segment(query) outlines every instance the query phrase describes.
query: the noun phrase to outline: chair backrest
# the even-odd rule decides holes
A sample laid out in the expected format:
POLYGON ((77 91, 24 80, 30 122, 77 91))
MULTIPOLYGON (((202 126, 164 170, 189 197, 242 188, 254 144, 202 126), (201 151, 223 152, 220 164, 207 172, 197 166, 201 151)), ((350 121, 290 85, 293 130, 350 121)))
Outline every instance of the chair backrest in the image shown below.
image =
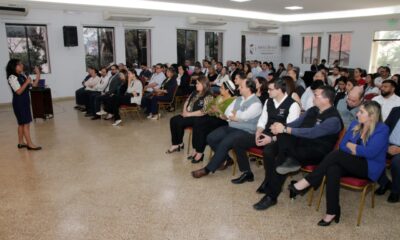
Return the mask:
POLYGON ((336 150, 339 149, 340 142, 341 142, 346 132, 346 130, 344 127, 339 134, 338 140, 337 141, 335 145, 335 148, 336 150))
POLYGON ((379 95, 374 93, 370 93, 364 96, 364 98, 365 101, 371 101, 373 97, 374 98, 376 96, 377 96, 379 95))

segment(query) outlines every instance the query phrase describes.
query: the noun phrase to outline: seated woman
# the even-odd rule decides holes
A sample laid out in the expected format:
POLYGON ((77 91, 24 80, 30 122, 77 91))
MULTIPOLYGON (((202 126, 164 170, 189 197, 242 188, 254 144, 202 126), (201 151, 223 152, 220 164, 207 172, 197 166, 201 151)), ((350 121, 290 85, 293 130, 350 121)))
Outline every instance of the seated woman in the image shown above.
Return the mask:
POLYGON ((179 65, 178 68, 177 82, 178 88, 176 95, 177 96, 185 96, 189 94, 190 94, 190 77, 187 71, 187 67, 183 65, 179 65))
POLYGON ((366 77, 366 84, 364 86, 364 96, 368 95, 369 94, 374 94, 379 95, 380 93, 380 92, 379 88, 375 86, 373 74, 368 74, 366 77))
POLYGON ((224 114, 228 106, 234 101, 235 87, 234 83, 229 79, 222 83, 220 90, 220 95, 210 102, 206 107, 206 113, 208 114, 201 118, 197 118, 194 122, 193 129, 192 144, 193 142, 193 152, 188 158, 188 160, 192 160, 192 163, 197 163, 203 160, 204 156, 204 151, 207 144, 207 138, 208 134, 219 127, 223 126, 228 125, 227 118, 224 114))
POLYGON ((220 92, 220 88, 223 82, 229 80, 230 80, 229 75, 229 69, 227 67, 223 67, 220 74, 217 77, 215 81, 211 83, 211 89, 213 94, 219 94, 220 92))
POLYGON ((292 99, 296 101, 300 106, 301 108, 301 100, 299 96, 296 91, 296 88, 294 79, 290 76, 283 76, 282 79, 286 84, 287 88, 287 94, 292 97, 292 99))
POLYGON ((335 88, 335 97, 334 106, 338 106, 337 105, 340 99, 344 98, 346 94, 346 88, 347 78, 345 77, 339 77, 337 80, 336 78, 337 88, 335 88))
POLYGON ((385 168, 386 154, 388 147, 389 129, 382 121, 380 105, 374 101, 370 101, 362 104, 357 114, 358 120, 352 122, 340 144, 339 149, 329 153, 314 171, 298 182, 292 181, 289 187, 292 197, 306 192, 310 187, 317 188, 319 187, 325 175, 327 180, 326 193, 326 197, 327 209, 325 217, 317 224, 320 226, 328 226, 332 221, 339 222, 340 218, 339 192, 340 186, 340 178, 343 176, 352 176, 376 182, 385 168))
POLYGON ((172 101, 176 90, 177 86, 176 76, 174 68, 168 68, 166 73, 167 77, 162 83, 160 87, 161 88, 156 88, 153 92, 153 94, 145 98, 143 98, 142 106, 146 107, 145 113, 148 114, 148 119, 158 120, 159 119, 158 110, 158 102, 167 102, 172 101))
POLYGON ((135 70, 131 71, 128 71, 127 74, 127 88, 125 92, 120 94, 121 95, 114 95, 112 98, 111 108, 115 123, 114 121, 113 125, 115 126, 119 125, 122 121, 119 113, 119 109, 121 105, 130 105, 135 106, 140 105, 142 97, 143 89, 142 82, 140 81, 138 76, 135 70))
POLYGON ((256 87, 257 89, 256 96, 259 97, 259 98, 261 102, 263 106, 265 102, 269 97, 268 90, 268 82, 264 77, 258 76, 255 79, 256 87))
MULTIPOLYGON (((196 120, 196 119, 204 117, 207 113, 206 112, 206 108, 210 101, 211 102, 213 98, 210 91, 210 84, 208 78, 204 76, 200 76, 196 82, 196 91, 193 92, 187 100, 184 105, 182 113, 171 118, 170 121, 170 127, 172 142, 172 146, 168 149, 166 153, 170 153, 177 152, 184 148, 183 140, 184 132, 185 128, 193 126, 196 120)), ((192 145, 195 147, 195 144, 192 145)))
POLYGON ((218 75, 214 67, 210 66, 208 69, 208 73, 207 76, 211 84, 215 81, 218 76, 218 75))
POLYGON ((109 96, 110 97, 103 100, 104 108, 105 111, 107 115, 104 120, 110 120, 114 118, 114 105, 115 99, 120 98, 118 97, 124 96, 127 90, 128 78, 128 71, 125 69, 123 69, 119 71, 119 75, 120 83, 115 92, 110 94, 109 96))

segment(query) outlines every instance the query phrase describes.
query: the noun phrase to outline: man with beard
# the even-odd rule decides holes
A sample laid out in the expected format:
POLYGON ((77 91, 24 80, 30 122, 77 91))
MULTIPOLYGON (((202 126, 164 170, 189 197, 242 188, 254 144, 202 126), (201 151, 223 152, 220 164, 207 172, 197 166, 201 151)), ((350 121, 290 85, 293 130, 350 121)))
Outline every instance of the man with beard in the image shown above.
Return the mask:
POLYGON ((382 85, 380 89, 381 91, 381 95, 373 98, 372 100, 377 102, 381 105, 382 109, 382 117, 383 121, 385 121, 391 111, 394 107, 396 107, 400 106, 400 97, 396 95, 395 96, 396 82, 392 80, 386 80, 382 82, 382 85))

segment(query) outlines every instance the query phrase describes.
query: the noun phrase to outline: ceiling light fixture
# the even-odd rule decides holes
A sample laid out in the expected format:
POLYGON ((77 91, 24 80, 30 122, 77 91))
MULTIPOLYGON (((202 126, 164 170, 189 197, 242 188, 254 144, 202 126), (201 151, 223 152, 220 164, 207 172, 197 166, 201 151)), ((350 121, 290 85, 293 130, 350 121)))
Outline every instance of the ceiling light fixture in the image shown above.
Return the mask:
POLYGON ((289 7, 285 7, 285 9, 290 10, 300 10, 304 8, 301 6, 287 6, 289 7))
POLYGON ((239 2, 240 3, 244 2, 248 2, 252 0, 231 0, 229 1, 235 2, 239 2))

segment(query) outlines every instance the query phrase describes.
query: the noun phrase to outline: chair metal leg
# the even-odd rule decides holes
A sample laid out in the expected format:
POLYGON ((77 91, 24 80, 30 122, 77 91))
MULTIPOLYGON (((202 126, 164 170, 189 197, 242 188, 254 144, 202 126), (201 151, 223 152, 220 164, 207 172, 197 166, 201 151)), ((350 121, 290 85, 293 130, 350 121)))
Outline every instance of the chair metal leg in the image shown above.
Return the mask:
POLYGON ((318 200, 317 205, 316 211, 319 211, 320 206, 323 194, 325 188, 326 176, 324 176, 320 187, 320 191, 318 200))
POLYGON ((374 208, 375 206, 375 183, 372 183, 371 190, 371 194, 370 192, 371 196, 371 207, 374 208))
POLYGON ((313 197, 314 193, 314 189, 312 188, 311 187, 310 192, 308 195, 309 195, 308 200, 308 206, 311 206, 312 204, 313 197))
POLYGON ((357 221, 357 226, 361 226, 360 225, 363 209, 364 207, 366 194, 369 187, 369 185, 365 186, 362 192, 361 197, 359 209, 357 221))
POLYGON ((237 157, 235 151, 231 150, 232 154, 233 165, 232 166, 233 170, 232 168, 232 176, 235 176, 236 172, 237 164, 237 157))
POLYGON ((192 142, 191 144, 192 138, 192 130, 189 130, 188 142, 187 146, 188 144, 187 149, 187 154, 190 154, 190 150, 191 146, 192 142))

